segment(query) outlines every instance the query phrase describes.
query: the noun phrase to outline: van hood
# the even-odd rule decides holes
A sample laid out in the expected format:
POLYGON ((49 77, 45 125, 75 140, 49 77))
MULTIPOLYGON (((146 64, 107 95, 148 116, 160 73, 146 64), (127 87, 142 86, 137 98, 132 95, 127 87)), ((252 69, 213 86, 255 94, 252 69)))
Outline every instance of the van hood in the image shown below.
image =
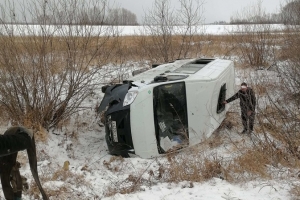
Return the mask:
POLYGON ((128 106, 123 107, 123 102, 126 95, 131 86, 131 83, 126 83, 128 84, 119 84, 110 86, 106 89, 105 94, 102 101, 101 102, 100 106, 98 108, 98 113, 100 113, 104 111, 107 111, 107 114, 120 110, 126 109, 127 107, 128 106))

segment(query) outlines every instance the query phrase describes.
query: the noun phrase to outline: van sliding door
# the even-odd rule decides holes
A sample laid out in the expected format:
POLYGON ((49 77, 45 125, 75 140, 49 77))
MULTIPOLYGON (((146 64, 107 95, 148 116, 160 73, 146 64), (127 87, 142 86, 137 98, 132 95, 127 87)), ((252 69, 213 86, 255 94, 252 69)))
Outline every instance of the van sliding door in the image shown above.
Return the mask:
POLYGON ((158 86, 154 88, 154 95, 153 99, 154 103, 154 119, 156 135, 158 149, 159 153, 165 153, 165 152, 180 148, 184 145, 188 145, 189 138, 188 129, 187 109, 186 96, 185 82, 181 82, 177 83, 173 83, 158 86))

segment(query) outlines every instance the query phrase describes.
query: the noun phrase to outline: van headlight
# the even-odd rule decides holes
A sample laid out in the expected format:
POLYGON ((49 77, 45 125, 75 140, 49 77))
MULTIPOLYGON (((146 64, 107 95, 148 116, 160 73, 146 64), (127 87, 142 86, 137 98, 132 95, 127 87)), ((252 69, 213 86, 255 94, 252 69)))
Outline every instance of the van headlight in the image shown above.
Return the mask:
POLYGON ((136 97, 138 93, 137 91, 129 91, 125 96, 123 104, 123 107, 128 105, 132 104, 136 97))

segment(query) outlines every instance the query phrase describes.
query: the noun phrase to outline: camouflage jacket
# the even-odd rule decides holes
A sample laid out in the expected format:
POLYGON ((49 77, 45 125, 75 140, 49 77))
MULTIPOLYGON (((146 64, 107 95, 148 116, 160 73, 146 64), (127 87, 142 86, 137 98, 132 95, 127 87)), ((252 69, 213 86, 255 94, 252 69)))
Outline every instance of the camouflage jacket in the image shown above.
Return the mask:
POLYGON ((245 92, 244 92, 241 90, 240 90, 235 94, 231 97, 226 100, 227 103, 231 102, 239 98, 240 99, 240 103, 241 111, 244 112, 251 111, 255 111, 256 103, 256 99, 254 91, 253 91, 249 86, 245 92))

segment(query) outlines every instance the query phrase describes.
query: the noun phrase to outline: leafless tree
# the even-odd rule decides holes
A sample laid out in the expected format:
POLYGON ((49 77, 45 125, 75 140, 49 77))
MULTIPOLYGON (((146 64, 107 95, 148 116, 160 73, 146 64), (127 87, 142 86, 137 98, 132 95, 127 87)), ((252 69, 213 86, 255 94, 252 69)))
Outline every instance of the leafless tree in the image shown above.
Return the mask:
POLYGON ((191 47, 194 43, 193 39, 199 32, 202 20, 203 22, 203 9, 202 11, 203 1, 199 1, 183 0, 180 1, 180 8, 176 10, 172 5, 170 0, 156 0, 150 10, 145 14, 144 23, 144 34, 149 35, 149 38, 142 38, 141 45, 148 59, 158 62, 167 62, 188 56, 191 47))
POLYGON ((146 32, 151 34, 150 45, 143 45, 148 53, 151 60, 156 60, 164 59, 161 61, 167 62, 174 59, 174 52, 172 48, 172 38, 177 20, 177 16, 174 13, 174 8, 172 8, 169 0, 156 0, 153 5, 152 9, 145 15, 145 19, 144 24, 146 24, 146 32))
MULTIPOLYGON (((284 32, 286 34, 282 34, 282 39, 283 43, 281 49, 281 57, 284 61, 278 69, 278 71, 282 78, 284 90, 286 94, 293 98, 290 98, 296 107, 300 108, 300 89, 299 91, 300 85, 300 30, 299 26, 296 22, 300 19, 298 15, 296 15, 300 13, 294 13, 293 18, 291 12, 289 17, 292 17, 289 24, 286 24, 284 32)), ((292 5, 296 10, 300 3, 299 1, 287 1, 286 7, 285 5, 282 10, 285 10, 292 5)), ((296 113, 293 110, 292 113, 296 113)))
POLYGON ((180 0, 181 7, 180 8, 178 12, 179 16, 179 24, 183 25, 181 30, 179 34, 181 38, 180 41, 181 43, 177 57, 179 58, 183 57, 185 58, 189 56, 190 50, 193 45, 195 45, 195 36, 204 31, 203 27, 200 25, 204 23, 204 19, 203 12, 204 14, 203 6, 204 2, 203 1, 185 0, 180 0))
POLYGON ((275 62, 276 56, 276 37, 277 35, 273 33, 272 25, 264 23, 264 19, 268 16, 262 6, 262 1, 258 1, 258 3, 252 6, 246 8, 240 13, 242 14, 237 13, 235 18, 240 19, 246 22, 254 22, 250 24, 238 24, 233 31, 235 41, 237 46, 236 45, 241 62, 249 66, 256 67, 267 66, 275 62))
MULTIPOLYGON (((257 133, 254 136, 254 143, 257 148, 264 151, 266 158, 271 160, 274 167, 279 163, 287 162, 292 165, 292 161, 300 159, 299 147, 300 145, 300 125, 300 114, 299 110, 300 106, 300 81, 300 64, 299 53, 300 35, 299 27, 295 24, 286 25, 285 29, 281 30, 280 34, 273 32, 269 25, 263 24, 257 25, 240 25, 238 31, 234 36, 238 44, 238 49, 241 55, 241 59, 247 64, 253 66, 257 66, 268 65, 264 70, 248 70, 246 77, 256 91, 258 103, 257 105, 256 126, 257 133), (270 55, 269 52, 275 52, 270 55)), ((253 7, 257 9, 251 10, 251 14, 256 14, 255 11, 261 10, 256 7, 253 7)))

